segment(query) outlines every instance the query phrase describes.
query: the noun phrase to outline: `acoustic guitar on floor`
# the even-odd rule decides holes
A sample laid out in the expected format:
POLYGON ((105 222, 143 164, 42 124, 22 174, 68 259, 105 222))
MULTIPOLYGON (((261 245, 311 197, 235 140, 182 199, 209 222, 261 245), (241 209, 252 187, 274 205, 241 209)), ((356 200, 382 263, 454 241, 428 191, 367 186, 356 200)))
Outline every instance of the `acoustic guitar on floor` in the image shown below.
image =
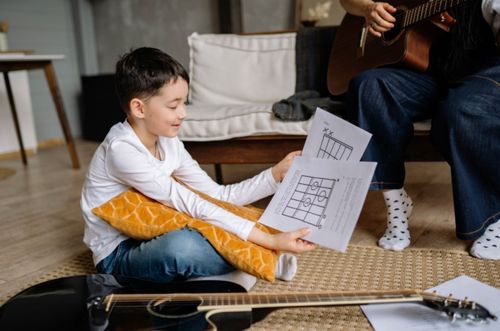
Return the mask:
POLYGON ((416 0, 388 0, 397 10, 393 15, 396 20, 393 28, 377 37, 369 33, 363 17, 346 14, 336 33, 335 38, 329 60, 327 81, 329 91, 334 95, 339 95, 347 91, 350 80, 355 76, 365 70, 391 64, 401 64, 420 71, 425 71, 429 64, 429 53, 431 45, 435 39, 449 29, 456 21, 446 12, 451 8, 469 0, 427 0, 423 2, 416 0))
POLYGON ((196 281, 164 284, 152 283, 134 279, 97 274, 92 275, 67 277, 48 281, 25 290, 13 297, 0 307, 0 330, 181 330, 241 330, 249 328, 251 324, 263 319, 272 311, 281 308, 290 308, 390 303, 401 303, 416 302, 429 307, 453 320, 483 321, 497 318, 484 307, 467 299, 459 300, 451 296, 446 297, 431 293, 409 290, 392 291, 314 292, 248 293, 239 285, 223 281, 196 281))

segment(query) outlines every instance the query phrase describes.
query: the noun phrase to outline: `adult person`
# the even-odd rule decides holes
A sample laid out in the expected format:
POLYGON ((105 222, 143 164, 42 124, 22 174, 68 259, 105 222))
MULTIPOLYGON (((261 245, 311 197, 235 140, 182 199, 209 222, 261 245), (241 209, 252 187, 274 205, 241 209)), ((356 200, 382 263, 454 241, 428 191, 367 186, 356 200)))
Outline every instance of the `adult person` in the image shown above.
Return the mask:
MULTIPOLYGON (((347 107, 351 121, 374 135, 364 155, 364 160, 377 161, 378 165, 370 189, 382 190, 387 208, 387 229, 377 243, 385 249, 402 250, 411 244, 408 224, 412 209, 412 201, 404 189, 405 168, 403 155, 413 134, 413 122, 431 118, 433 123, 431 133, 433 141, 443 154, 451 168, 457 236, 461 239, 475 240, 470 251, 474 257, 500 260, 500 60, 498 48, 500 19, 500 0, 468 0, 448 11, 457 20, 448 33, 432 44, 430 55, 430 68, 424 73, 400 66, 388 66, 367 70, 352 79, 346 97, 347 107)), ((351 14, 364 17, 368 31, 377 37, 394 27, 396 8, 387 2, 375 2, 371 0, 340 0, 343 7, 351 14)))

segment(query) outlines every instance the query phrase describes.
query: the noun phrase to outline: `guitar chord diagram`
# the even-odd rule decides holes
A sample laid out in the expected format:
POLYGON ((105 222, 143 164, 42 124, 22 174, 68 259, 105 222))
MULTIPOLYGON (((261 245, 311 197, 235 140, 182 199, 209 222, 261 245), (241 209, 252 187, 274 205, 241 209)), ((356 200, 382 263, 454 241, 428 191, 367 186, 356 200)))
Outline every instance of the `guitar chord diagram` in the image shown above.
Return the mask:
POLYGON ((295 188, 294 192, 291 197, 282 213, 282 215, 310 224, 318 228, 321 228, 327 218, 324 212, 332 193, 334 186, 338 179, 330 179, 305 175, 301 175, 300 179, 295 188))
POLYGON ((327 128, 323 128, 323 135, 321 143, 318 152, 316 156, 319 158, 324 159, 347 160, 349 160, 351 154, 353 150, 353 147, 333 137, 333 132, 327 128))

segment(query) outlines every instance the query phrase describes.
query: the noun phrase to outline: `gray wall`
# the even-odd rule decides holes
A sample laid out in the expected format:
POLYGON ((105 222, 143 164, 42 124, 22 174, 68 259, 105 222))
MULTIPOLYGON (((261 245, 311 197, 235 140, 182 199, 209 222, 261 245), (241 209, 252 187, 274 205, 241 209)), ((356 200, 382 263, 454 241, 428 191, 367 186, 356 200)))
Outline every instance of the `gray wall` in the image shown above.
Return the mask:
MULTIPOLYGON (((339 25, 346 12, 345 11, 338 0, 333 0, 330 7, 329 16, 325 19, 320 20, 317 24, 317 26, 332 25, 339 25)), ((309 17, 308 12, 308 8, 314 8, 316 4, 321 1, 315 0, 303 0, 303 10, 301 14, 301 19, 308 19, 309 17)))
MULTIPOLYGON (((193 32, 204 33, 219 33, 218 0, 0 0, 0 20, 8 20, 10 24, 8 39, 10 49, 32 49, 38 54, 65 54, 65 60, 55 62, 55 68, 68 118, 74 137, 81 134, 79 114, 80 75, 102 73, 112 73, 118 57, 131 48, 145 46, 157 47, 169 53, 180 61, 187 69, 189 61, 188 47, 186 38, 193 32)), ((248 32, 280 30, 293 28, 294 0, 241 0, 243 32, 248 32)), ((29 75, 34 117, 38 141, 61 138, 62 134, 53 103, 42 71, 31 71, 29 75)))
POLYGON ((294 28, 293 27, 295 16, 295 0, 241 0, 242 8, 243 32, 277 31, 294 28))
MULTIPOLYGON (((193 32, 204 33, 219 33, 218 0, 94 0, 93 5, 98 61, 100 72, 112 72, 119 55, 127 51, 132 47, 149 46, 160 48, 175 57, 187 68, 189 63, 189 52, 187 42, 187 36, 193 32)), ((295 0, 241 0, 243 32, 270 31, 288 29, 292 27, 295 8, 295 0)))
MULTIPOLYGON (((71 6, 70 0, 0 0, 0 20, 7 20, 9 24, 9 30, 7 34, 9 49, 33 50, 38 54, 64 54, 67 58, 55 62, 55 69, 69 121, 74 135, 78 136, 80 132, 77 97, 80 90, 80 81, 71 6)), ((29 74, 30 85, 33 108, 33 112, 38 141, 62 137, 62 133, 51 96, 42 70, 32 70, 29 74)), ((8 111, 4 109, 0 111, 8 111)))
POLYGON ((213 33, 218 32, 219 28, 216 0, 98 0, 93 3, 98 62, 100 71, 109 73, 114 72, 114 66, 119 56, 131 48, 147 46, 160 48, 177 59, 187 68, 189 58, 188 53, 187 36, 193 32, 206 33, 213 33))

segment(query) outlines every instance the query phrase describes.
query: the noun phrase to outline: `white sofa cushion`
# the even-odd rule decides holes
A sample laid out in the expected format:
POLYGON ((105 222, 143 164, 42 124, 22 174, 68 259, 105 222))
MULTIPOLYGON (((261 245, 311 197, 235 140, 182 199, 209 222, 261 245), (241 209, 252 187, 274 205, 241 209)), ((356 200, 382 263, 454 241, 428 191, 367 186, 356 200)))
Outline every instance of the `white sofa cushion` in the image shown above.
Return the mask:
POLYGON ((199 106, 194 105, 188 105, 187 116, 182 125, 179 134, 180 139, 186 141, 207 141, 222 140, 239 137, 254 135, 267 135, 276 134, 299 135, 306 135, 310 126, 311 120, 290 122, 279 120, 273 114, 271 109, 272 104, 257 104, 235 105, 217 106, 207 105, 199 106))
MULTIPOLYGON (((254 135, 270 135, 274 134, 297 135, 307 135, 312 121, 313 117, 307 121, 283 121, 276 118, 271 111, 271 104, 249 104, 245 105, 209 106, 202 106, 188 105, 187 116, 182 125, 179 134, 179 138, 184 141, 214 141, 254 135)), ((426 131, 430 130, 430 119, 425 121, 415 122, 414 127, 415 131, 426 131)))
POLYGON ((214 34, 201 34, 194 33, 187 38, 190 48, 190 102, 195 105, 238 105, 264 103, 272 103, 291 96, 295 90, 296 73, 295 66, 295 45, 296 33, 288 33, 257 35, 214 34))

